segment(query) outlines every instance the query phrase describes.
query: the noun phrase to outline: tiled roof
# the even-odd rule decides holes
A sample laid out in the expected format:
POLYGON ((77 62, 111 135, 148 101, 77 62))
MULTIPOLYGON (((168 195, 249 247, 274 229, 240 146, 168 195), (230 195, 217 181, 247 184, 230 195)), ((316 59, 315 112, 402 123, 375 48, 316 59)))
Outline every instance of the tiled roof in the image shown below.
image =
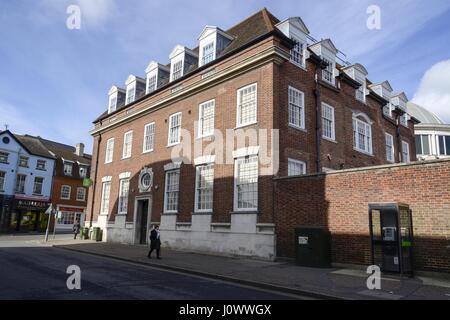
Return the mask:
POLYGON ((84 156, 79 156, 74 152, 76 151, 75 147, 48 140, 42 138, 38 138, 41 143, 51 152, 54 154, 56 158, 64 158, 62 159, 75 162, 79 162, 82 164, 90 164, 92 156, 88 154, 84 154, 84 156))
POLYGON ((14 134, 14 137, 26 148, 28 152, 34 155, 55 159, 49 151, 37 137, 30 136, 26 135, 20 135, 14 134))
MULTIPOLYGON (((262 9, 224 32, 228 33, 235 38, 233 40, 220 55, 224 55, 245 46, 245 45, 258 38, 266 34, 275 30, 275 25, 281 21, 277 18, 265 8, 262 9)), ((93 122, 95 123, 107 117, 109 112, 105 111, 93 122)), ((117 112, 125 108, 128 105, 123 105, 114 112, 117 112)), ((197 47, 191 50, 198 53, 199 48, 197 47)), ((170 63, 166 66, 170 67, 170 63)))

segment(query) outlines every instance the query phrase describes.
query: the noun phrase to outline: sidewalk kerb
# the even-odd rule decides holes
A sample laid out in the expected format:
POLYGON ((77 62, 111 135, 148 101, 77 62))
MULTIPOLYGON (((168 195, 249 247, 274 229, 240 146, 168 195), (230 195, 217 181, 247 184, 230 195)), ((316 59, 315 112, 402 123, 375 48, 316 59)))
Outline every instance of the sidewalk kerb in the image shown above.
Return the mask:
POLYGON ((185 268, 170 266, 163 264, 157 264, 150 262, 144 262, 113 255, 66 247, 65 245, 51 245, 55 248, 93 255, 99 256, 142 265, 145 266, 162 269, 188 274, 205 277, 218 280, 227 281, 268 290, 272 290, 291 294, 300 295, 317 299, 334 300, 352 300, 354 299, 339 297, 334 295, 326 294, 298 289, 271 284, 252 281, 216 274, 185 268))

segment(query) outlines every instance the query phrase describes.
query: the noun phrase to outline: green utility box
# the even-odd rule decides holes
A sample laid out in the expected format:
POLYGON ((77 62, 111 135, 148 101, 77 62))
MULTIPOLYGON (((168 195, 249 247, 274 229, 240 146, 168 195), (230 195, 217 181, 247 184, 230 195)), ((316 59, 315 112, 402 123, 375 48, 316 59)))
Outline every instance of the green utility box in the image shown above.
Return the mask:
POLYGON ((295 232, 296 264, 300 266, 324 268, 331 267, 331 236, 329 231, 326 228, 320 227, 300 226, 295 229, 295 232))
POLYGON ((102 241, 102 230, 98 227, 94 227, 93 230, 91 239, 97 241, 102 241))
POLYGON ((80 237, 82 240, 86 240, 89 239, 89 228, 85 227, 86 228, 81 228, 80 233, 80 237))

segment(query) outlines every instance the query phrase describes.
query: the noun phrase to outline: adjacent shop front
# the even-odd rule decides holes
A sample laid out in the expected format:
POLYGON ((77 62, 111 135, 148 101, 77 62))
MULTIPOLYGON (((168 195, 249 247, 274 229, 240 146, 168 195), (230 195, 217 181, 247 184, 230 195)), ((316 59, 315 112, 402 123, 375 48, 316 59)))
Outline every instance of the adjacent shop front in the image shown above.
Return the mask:
POLYGON ((76 220, 81 223, 79 224, 83 227, 85 218, 85 209, 86 208, 82 207, 63 205, 57 205, 58 217, 56 227, 57 230, 71 230, 76 220))
POLYGON ((18 195, 15 195, 13 202, 13 207, 9 215, 8 232, 45 232, 48 220, 48 216, 45 212, 50 204, 49 198, 45 197, 37 198, 18 195))

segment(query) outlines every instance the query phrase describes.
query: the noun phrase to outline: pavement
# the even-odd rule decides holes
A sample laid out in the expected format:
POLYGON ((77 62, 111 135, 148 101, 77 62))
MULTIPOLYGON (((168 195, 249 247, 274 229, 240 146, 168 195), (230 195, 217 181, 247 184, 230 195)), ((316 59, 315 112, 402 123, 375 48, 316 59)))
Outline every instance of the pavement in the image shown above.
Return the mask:
MULTIPOLYGON (((43 236, 20 236, 6 237, 0 236, 0 300, 21 300, 25 299, 34 300, 119 300, 212 300, 274 300, 307 299, 302 297, 289 294, 245 286, 234 282, 229 282, 156 268, 148 265, 118 260, 90 254, 65 250, 51 246, 56 243, 74 243, 71 239, 61 235, 50 243, 42 243, 43 236), (78 266, 80 271, 80 289, 70 289, 67 284, 73 274, 67 271, 69 266, 78 266)), ((84 242, 83 246, 98 246, 92 242, 84 242)))
POLYGON ((274 262, 232 257, 216 256, 199 253, 162 249, 162 260, 152 259, 147 258, 147 246, 104 243, 85 240, 76 241, 66 240, 54 240, 49 243, 57 248, 130 262, 151 267, 214 279, 232 282, 238 284, 313 298, 324 299, 377 300, 450 300, 450 280, 444 277, 434 278, 426 277, 404 278, 397 276, 382 276, 380 290, 368 290, 366 283, 368 275, 362 270, 339 268, 329 268, 325 269, 301 267, 295 265, 289 261, 282 261, 274 262))

